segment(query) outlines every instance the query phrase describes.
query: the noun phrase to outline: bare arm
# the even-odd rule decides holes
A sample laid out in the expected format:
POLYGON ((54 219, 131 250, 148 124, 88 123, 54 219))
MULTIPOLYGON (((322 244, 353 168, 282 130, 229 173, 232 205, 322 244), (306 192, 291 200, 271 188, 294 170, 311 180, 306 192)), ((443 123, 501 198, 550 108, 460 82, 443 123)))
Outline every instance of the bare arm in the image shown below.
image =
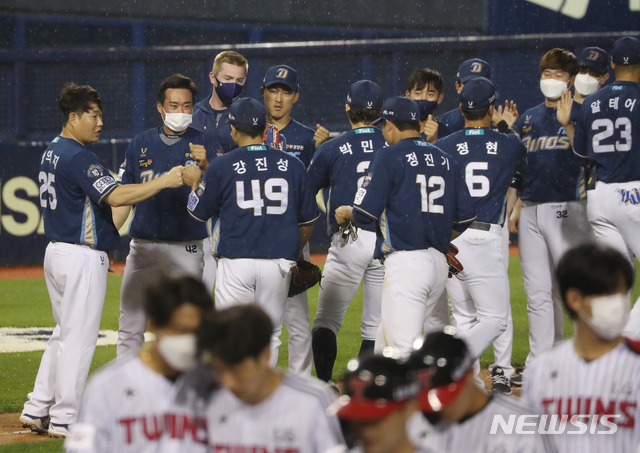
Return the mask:
POLYGON ((147 199, 151 197, 166 188, 175 188, 183 185, 182 174, 184 168, 181 166, 176 166, 160 177, 144 183, 136 184, 119 185, 110 193, 106 199, 106 203, 113 207, 129 206, 147 199))

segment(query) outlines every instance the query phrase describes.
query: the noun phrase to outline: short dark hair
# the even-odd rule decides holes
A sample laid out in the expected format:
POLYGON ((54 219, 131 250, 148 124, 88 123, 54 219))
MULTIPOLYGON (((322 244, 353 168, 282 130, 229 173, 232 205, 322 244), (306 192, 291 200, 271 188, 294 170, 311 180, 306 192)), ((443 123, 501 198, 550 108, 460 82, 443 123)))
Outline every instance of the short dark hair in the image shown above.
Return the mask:
POLYGON ((351 107, 349 111, 347 111, 347 115, 351 123, 355 124, 359 123, 363 123, 370 124, 382 115, 380 110, 375 110, 356 108, 351 107))
POLYGON ((147 318, 160 328, 168 325, 175 310, 180 306, 184 304, 192 304, 199 308, 205 313, 213 310, 213 300, 202 281, 190 276, 184 276, 176 278, 169 278, 160 275, 157 279, 146 287, 144 295, 144 310, 147 318))
POLYGON ((96 104, 101 111, 103 111, 103 103, 98 91, 87 85, 80 86, 72 82, 68 82, 64 86, 61 91, 57 100, 60 109, 62 113, 62 126, 64 127, 68 121, 70 113, 74 112, 80 115, 91 110, 91 104, 96 104))
POLYGON ((162 106, 164 103, 166 94, 166 90, 171 89, 188 89, 192 94, 192 98, 195 102, 197 95, 198 90, 196 84, 189 78, 181 74, 175 74, 163 80, 158 89, 157 94, 157 100, 162 106))
POLYGON ((265 311, 257 305, 253 304, 235 306, 216 312, 202 324, 198 337, 198 343, 200 351, 207 353, 229 366, 233 366, 249 358, 256 358, 269 346, 273 332, 273 323, 265 311))
POLYGON ((397 121, 387 120, 389 121, 400 131, 402 132, 411 130, 415 131, 420 132, 420 123, 416 122, 409 122, 397 121))
POLYGON ((465 119, 472 121, 476 121, 485 118, 488 113, 490 109, 490 105, 486 107, 481 109, 469 109, 465 107, 461 107, 461 111, 465 119))
POLYGON ((442 76, 438 71, 430 68, 422 68, 414 71, 409 78, 407 84, 407 91, 410 91, 414 89, 421 90, 431 84, 438 93, 442 93, 444 85, 442 76))
POLYGON ((577 57, 571 52, 567 50, 559 48, 554 48, 546 53, 541 59, 539 65, 540 73, 547 69, 557 69, 565 71, 574 77, 578 72, 579 66, 577 57))
POLYGON ((556 273, 562 299, 566 309, 572 319, 577 319, 577 313, 569 307, 566 301, 566 293, 571 288, 575 288, 585 296, 591 296, 608 294, 617 291, 622 280, 628 290, 632 289, 634 278, 634 270, 629 261, 618 251, 610 247, 593 243, 587 243, 571 249, 563 256, 558 265, 556 273))
POLYGON ((241 125, 237 125, 233 124, 234 128, 240 133, 248 136, 252 138, 263 137, 265 130, 265 126, 257 126, 241 125))

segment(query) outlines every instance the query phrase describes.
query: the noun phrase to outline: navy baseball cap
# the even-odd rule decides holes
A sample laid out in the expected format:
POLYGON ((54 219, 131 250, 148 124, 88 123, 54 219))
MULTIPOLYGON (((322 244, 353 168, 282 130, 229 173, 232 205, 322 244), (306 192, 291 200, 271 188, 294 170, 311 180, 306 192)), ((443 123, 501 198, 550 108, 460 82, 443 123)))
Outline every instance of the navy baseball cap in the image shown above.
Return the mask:
POLYGON ((263 79, 263 86, 268 87, 279 84, 283 85, 292 90, 297 92, 299 87, 297 71, 289 66, 285 65, 277 65, 268 69, 263 79))
POLYGON ((407 97, 401 96, 394 96, 385 100, 381 107, 382 113, 379 118, 372 122, 372 124, 376 124, 384 119, 388 119, 393 121, 414 123, 419 123, 420 117, 419 107, 415 101, 407 97))
POLYGON ((494 104, 496 97, 495 88, 491 81, 483 77, 478 77, 473 79, 472 79, 464 85, 459 96, 460 102, 463 108, 472 109, 482 109, 494 104))
POLYGON ((600 74, 604 74, 608 72, 609 62, 609 56, 606 51, 598 47, 587 47, 581 51, 578 57, 579 67, 586 67, 600 74))
POLYGON ((380 86, 374 82, 367 80, 361 80, 352 84, 349 89, 347 96, 347 104, 354 108, 373 110, 380 110, 382 106, 384 97, 380 86))
POLYGON ((266 126, 266 117, 267 115, 265 107, 258 101, 252 98, 246 97, 235 99, 228 110, 228 118, 227 123, 235 125, 250 126, 257 126, 262 127, 266 126))
POLYGON ((637 38, 626 36, 615 41, 611 55, 612 61, 617 65, 634 65, 640 63, 640 42, 637 38))
POLYGON ((433 412, 438 412, 453 402, 460 393, 463 387, 463 378, 467 371, 473 366, 474 358, 471 354, 465 341, 455 336, 455 328, 448 326, 443 331, 433 332, 427 335, 420 346, 411 355, 407 363, 414 373, 414 378, 421 388, 419 399, 421 411, 426 413, 433 412))
POLYGON ((372 355, 360 360, 353 360, 348 363, 348 371, 343 381, 344 394, 331 406, 331 411, 336 413, 339 418, 345 420, 358 420, 367 421, 381 419, 399 408, 407 401, 417 397, 420 389, 419 383, 413 379, 411 368, 391 357, 372 355))
POLYGON ((462 83, 466 83, 476 77, 484 77, 491 80, 492 74, 492 69, 489 63, 479 58, 474 58, 463 62, 459 67, 457 73, 457 80, 462 83))

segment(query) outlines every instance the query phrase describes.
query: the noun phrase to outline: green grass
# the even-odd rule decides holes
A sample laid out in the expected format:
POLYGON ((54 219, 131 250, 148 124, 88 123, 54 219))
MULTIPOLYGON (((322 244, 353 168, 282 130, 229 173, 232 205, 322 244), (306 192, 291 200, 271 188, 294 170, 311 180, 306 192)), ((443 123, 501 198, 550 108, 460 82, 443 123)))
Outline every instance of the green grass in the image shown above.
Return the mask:
MULTIPOLYGON (((54 327, 46 286, 43 279, 0 280, 0 327, 54 327)), ((0 413, 20 411, 27 395, 32 388, 43 351, 23 353, 8 353, 0 354, 0 413)), ((510 258, 509 276, 511 287, 511 301, 514 324, 514 338, 512 362, 514 366, 523 365, 529 350, 528 341, 528 326, 525 295, 518 256, 510 258)), ((348 310, 341 332, 338 337, 338 355, 334 370, 334 377, 340 376, 348 361, 357 355, 360 345, 360 318, 362 310, 362 287, 360 289, 348 310)), ((109 276, 101 329, 117 330, 119 295, 122 276, 109 276)), ((61 451, 61 443, 57 441, 31 444, 14 444, 7 446, 0 446, 0 452, 32 452, 41 451, 46 452, 61 451)), ((115 358, 115 346, 97 347, 92 366, 93 371, 115 358)), ((288 359, 287 346, 287 333, 284 329, 278 365, 286 369, 288 359)), ((317 286, 309 292, 310 311, 312 320, 315 315, 318 288, 317 286)), ((490 348, 481 358, 481 366, 486 367, 493 362, 493 352, 490 348)), ((565 336, 572 335, 573 325, 565 315, 565 336)), ((635 285, 631 300, 636 300, 640 292, 640 285, 635 285)), ((640 272, 636 271, 636 278, 640 277, 640 272)))

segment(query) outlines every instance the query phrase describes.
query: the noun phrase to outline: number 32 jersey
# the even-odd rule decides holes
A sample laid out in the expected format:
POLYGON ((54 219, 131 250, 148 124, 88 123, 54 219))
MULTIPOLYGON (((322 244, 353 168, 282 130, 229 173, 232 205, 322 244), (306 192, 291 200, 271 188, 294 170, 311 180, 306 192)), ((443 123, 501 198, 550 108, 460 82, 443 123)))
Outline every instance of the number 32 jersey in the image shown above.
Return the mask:
POLYGON ((580 116, 576 124, 574 140, 574 148, 577 154, 587 157, 596 164, 597 180, 607 183, 616 183, 640 180, 640 87, 637 83, 621 81, 613 83, 590 96, 583 102, 580 116))
POLYGON ((238 148, 215 159, 206 170, 201 185, 189 195, 188 210, 196 219, 204 221, 213 216, 218 218, 213 230, 214 254, 228 258, 286 259, 297 260, 300 243, 299 226, 311 225, 319 216, 315 199, 306 186, 304 164, 297 158, 285 152, 261 144, 238 148))

